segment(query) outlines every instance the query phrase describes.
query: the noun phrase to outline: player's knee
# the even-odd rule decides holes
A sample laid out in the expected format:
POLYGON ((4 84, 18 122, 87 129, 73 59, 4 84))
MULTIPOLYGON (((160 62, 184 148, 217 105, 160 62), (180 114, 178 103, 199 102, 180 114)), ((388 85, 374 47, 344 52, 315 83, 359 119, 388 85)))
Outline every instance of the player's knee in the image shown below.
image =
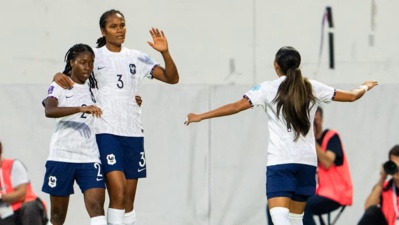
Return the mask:
POLYGON ((104 215, 104 206, 103 202, 92 200, 94 201, 87 202, 86 204, 89 216, 92 217, 100 216, 104 215))
POLYGON ((115 191, 111 193, 110 194, 110 202, 112 202, 114 204, 120 205, 124 205, 126 201, 126 193, 125 188, 120 188, 122 189, 118 189, 121 191, 115 191))
POLYGON ((63 210, 56 209, 52 209, 51 212, 51 223, 55 225, 62 224, 64 224, 66 217, 66 210, 64 213, 63 210))

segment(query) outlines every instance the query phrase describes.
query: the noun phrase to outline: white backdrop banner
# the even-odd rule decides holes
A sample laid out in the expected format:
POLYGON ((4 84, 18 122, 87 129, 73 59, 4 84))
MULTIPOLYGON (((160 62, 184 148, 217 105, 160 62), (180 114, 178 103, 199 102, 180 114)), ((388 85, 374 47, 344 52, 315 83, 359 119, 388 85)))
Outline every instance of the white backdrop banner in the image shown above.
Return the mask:
MULTIPOLYGON (((267 118, 262 108, 251 109, 234 116, 203 121, 187 127, 183 125, 185 116, 190 112, 203 112, 240 99, 250 87, 246 85, 230 86, 184 85, 142 85, 140 93, 143 99, 142 107, 148 174, 148 178, 140 180, 135 205, 139 225, 171 224, 176 225, 253 225, 266 224, 265 168, 267 143, 268 139, 267 118)), ((382 85, 366 94, 364 98, 355 103, 334 103, 324 106, 324 128, 332 128, 339 131, 348 156, 354 185, 354 204, 346 209, 339 220, 339 224, 356 224, 362 214, 365 199, 378 179, 381 164, 386 161, 389 148, 398 143, 399 85, 382 85)), ((49 143, 55 121, 45 117, 41 103, 47 92, 47 85, 0 85, 0 138, 3 144, 4 156, 21 159, 28 168, 34 189, 49 205, 49 197, 41 191, 49 143)), ((88 224, 89 218, 84 207, 83 198, 79 189, 75 186, 75 193, 71 198, 66 224, 88 224)), ((340 85, 339 88, 352 89, 353 85, 340 85)))

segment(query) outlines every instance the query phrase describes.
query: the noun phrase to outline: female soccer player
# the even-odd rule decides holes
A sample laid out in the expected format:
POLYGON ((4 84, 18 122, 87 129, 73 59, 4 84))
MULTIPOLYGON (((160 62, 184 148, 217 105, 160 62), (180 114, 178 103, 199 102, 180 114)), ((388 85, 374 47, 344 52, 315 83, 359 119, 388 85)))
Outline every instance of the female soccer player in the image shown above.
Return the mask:
POLYGON ((268 125, 270 134, 268 148, 267 175, 267 182, 266 191, 271 215, 274 225, 301 225, 307 197, 314 195, 316 183, 315 176, 317 165, 317 157, 315 149, 315 141, 313 131, 313 121, 318 104, 322 102, 327 103, 331 101, 354 101, 362 97, 366 91, 371 89, 378 83, 374 81, 367 81, 361 86, 351 91, 338 90, 313 80, 309 80, 303 77, 299 68, 301 61, 300 53, 292 47, 283 47, 276 53, 274 65, 278 78, 272 81, 267 81, 255 86, 245 94, 241 100, 201 114, 188 114, 185 122, 186 126, 194 122, 199 122, 205 119, 230 115, 250 108, 254 106, 263 106, 268 116, 268 125))
POLYGON ((102 113, 101 109, 94 105, 96 101, 86 81, 92 73, 94 61, 94 52, 88 45, 82 44, 77 44, 70 48, 65 57, 66 65, 64 72, 74 83, 72 89, 64 89, 54 82, 51 85, 48 90, 48 95, 45 107, 45 117, 56 118, 56 125, 51 139, 49 155, 46 164, 46 171, 42 191, 50 194, 51 208, 51 223, 54 225, 63 225, 66 217, 69 200, 69 196, 74 193, 73 188, 74 181, 76 181, 84 195, 84 200, 86 208, 91 219, 90 225, 106 225, 107 223, 104 215, 105 185, 99 155, 99 151, 96 143, 95 134, 93 130, 94 117, 100 117, 102 113))

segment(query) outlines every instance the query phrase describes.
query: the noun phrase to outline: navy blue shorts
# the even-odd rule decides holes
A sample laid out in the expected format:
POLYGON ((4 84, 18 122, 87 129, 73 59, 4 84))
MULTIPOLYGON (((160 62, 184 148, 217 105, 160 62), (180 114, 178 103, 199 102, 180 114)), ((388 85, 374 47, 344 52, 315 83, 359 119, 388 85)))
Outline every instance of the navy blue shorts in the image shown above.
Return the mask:
POLYGON ((100 153, 100 156, 103 168, 105 174, 116 170, 124 172, 126 179, 135 179, 142 178, 146 177, 146 162, 144 148, 144 137, 127 137, 108 134, 97 134, 96 137, 97 142, 100 153))
POLYGON ((96 188, 105 188, 105 184, 101 164, 99 163, 71 163, 55 161, 46 161, 46 171, 42 188, 42 191, 51 195, 55 196, 59 196, 66 197, 74 193, 73 185, 75 180, 79 186, 82 192, 84 192, 89 189, 96 188))
POLYGON ((303 164, 283 164, 279 165, 267 166, 266 177, 266 194, 268 199, 275 197, 286 197, 290 198, 295 201, 299 201, 303 202, 307 200, 307 198, 315 194, 316 182, 316 168, 317 167, 303 164))

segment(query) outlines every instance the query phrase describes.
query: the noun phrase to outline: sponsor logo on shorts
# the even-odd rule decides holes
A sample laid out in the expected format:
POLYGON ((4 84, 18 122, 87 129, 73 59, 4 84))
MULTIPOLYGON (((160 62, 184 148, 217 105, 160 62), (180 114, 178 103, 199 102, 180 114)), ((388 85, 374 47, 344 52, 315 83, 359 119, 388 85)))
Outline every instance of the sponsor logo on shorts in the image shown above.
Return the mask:
POLYGON ((109 165, 114 165, 116 162, 115 155, 114 154, 110 154, 106 156, 108 166, 109 165))
POLYGON ((49 176, 48 181, 48 185, 52 188, 56 187, 57 183, 57 178, 54 176, 49 176))
POLYGON ((138 169, 138 172, 141 172, 147 168, 141 168, 143 169, 138 169))

